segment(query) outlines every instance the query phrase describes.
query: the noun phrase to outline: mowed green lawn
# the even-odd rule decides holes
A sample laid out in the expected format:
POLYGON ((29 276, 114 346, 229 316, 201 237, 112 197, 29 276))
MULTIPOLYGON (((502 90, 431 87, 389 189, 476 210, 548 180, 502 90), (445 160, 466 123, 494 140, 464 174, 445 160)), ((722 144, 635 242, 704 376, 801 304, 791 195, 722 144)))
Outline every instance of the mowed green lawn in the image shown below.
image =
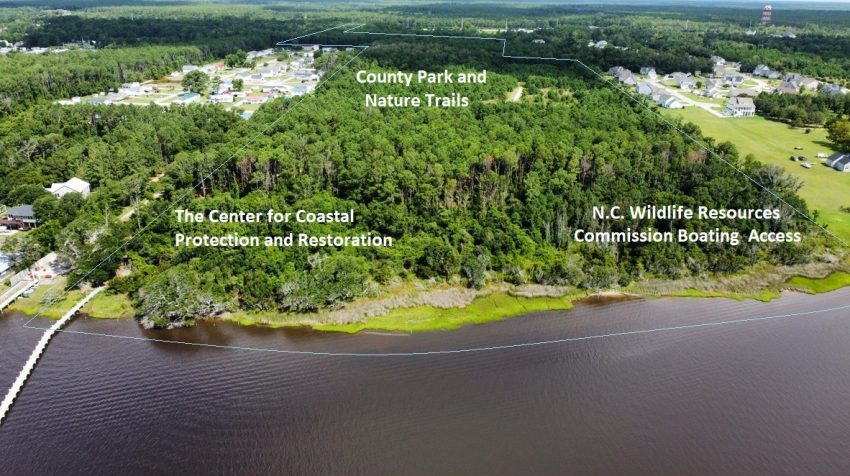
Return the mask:
POLYGON ((693 107, 682 110, 664 110, 665 114, 681 117, 699 126, 704 135, 720 141, 728 141, 735 144, 742 157, 752 153, 760 162, 780 165, 791 174, 802 178, 804 182, 800 194, 808 203, 810 210, 818 210, 820 214, 819 222, 827 226, 828 230, 845 239, 850 241, 850 213, 840 211, 840 206, 850 206, 850 173, 839 172, 822 164, 822 159, 815 158, 818 153, 832 154, 834 150, 823 129, 814 129, 807 135, 804 129, 796 129, 785 124, 760 117, 744 118, 720 118, 698 108, 693 107), (804 169, 800 163, 789 160, 792 155, 807 157, 812 165, 811 169, 804 169), (795 146, 802 146, 804 150, 795 150, 795 146))

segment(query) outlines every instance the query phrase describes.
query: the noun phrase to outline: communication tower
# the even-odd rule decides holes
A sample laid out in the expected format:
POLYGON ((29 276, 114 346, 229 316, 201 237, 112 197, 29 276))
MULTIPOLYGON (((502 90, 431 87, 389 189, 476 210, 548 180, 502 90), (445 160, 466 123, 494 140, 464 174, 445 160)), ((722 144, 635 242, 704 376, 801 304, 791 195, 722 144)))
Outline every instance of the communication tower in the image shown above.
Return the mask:
POLYGON ((765 5, 762 12, 761 22, 765 26, 769 25, 771 23, 772 15, 772 6, 770 5, 765 5))

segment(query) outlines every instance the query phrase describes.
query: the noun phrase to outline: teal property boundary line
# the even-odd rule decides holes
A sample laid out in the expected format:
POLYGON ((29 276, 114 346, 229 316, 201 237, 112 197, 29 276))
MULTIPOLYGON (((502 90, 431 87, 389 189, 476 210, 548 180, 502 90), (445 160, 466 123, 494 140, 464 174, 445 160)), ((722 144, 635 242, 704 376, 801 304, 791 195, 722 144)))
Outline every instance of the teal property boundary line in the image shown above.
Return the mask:
MULTIPOLYGON (((352 26, 344 30, 342 34, 357 34, 388 37, 417 37, 437 39, 454 39, 480 41, 493 41, 502 43, 501 57, 517 60, 568 62, 579 65, 596 77, 624 95, 644 109, 657 116, 665 124, 680 134, 709 155, 730 167, 754 185, 766 192, 795 213, 813 224, 827 235, 847 247, 848 242, 833 233, 817 222, 807 214, 795 207, 766 186, 717 153, 702 141, 680 128, 677 124, 659 113, 647 104, 641 96, 633 93, 607 78, 600 72, 575 58, 567 58, 507 55, 507 38, 472 36, 423 34, 417 33, 391 33, 363 31, 359 29, 366 25, 361 23, 352 26)), ((279 42, 276 46, 295 46, 292 42, 330 31, 345 28, 353 24, 344 24, 279 42)), ((350 47, 369 47, 369 45, 343 45, 350 47)), ((320 46, 340 46, 338 45, 326 45, 320 44, 320 46)))
MULTIPOLYGON (((475 348, 401 353, 338 353, 243 347, 168 340, 61 329, 58 332, 165 343, 287 354, 322 356, 367 357, 417 356, 453 354, 510 349, 632 335, 672 331, 800 317, 850 309, 850 305, 781 315, 737 319, 713 322, 612 333, 535 342, 475 348)), ((578 64, 609 85, 660 118, 665 123, 709 154, 727 164, 754 184, 767 192, 794 211, 814 224, 830 236, 846 245, 844 240, 825 229, 806 214, 798 210, 769 189, 731 163, 650 107, 639 97, 622 88, 579 60, 570 58, 519 56, 506 55, 506 38, 400 33, 388 33, 357 31, 364 24, 358 24, 346 29, 342 33, 405 37, 423 37, 441 39, 463 39, 502 42, 502 57, 510 59, 572 62, 578 64)), ((66 292, 76 286, 115 254, 121 250, 173 208, 178 203, 188 197, 193 190, 223 167, 239 153, 268 131, 309 96, 305 95, 205 176, 191 189, 175 200, 143 228, 129 238, 76 282, 67 288, 66 292)), ((325 44, 325 46, 357 48, 359 52, 319 82, 318 88, 359 57, 371 45, 339 45, 325 44)), ((349 23, 278 42, 277 46, 296 46, 295 41, 322 33, 348 27, 349 23)), ((55 303, 44 307, 24 324, 25 328, 43 330, 47 328, 29 325, 33 320, 52 307, 55 303)))

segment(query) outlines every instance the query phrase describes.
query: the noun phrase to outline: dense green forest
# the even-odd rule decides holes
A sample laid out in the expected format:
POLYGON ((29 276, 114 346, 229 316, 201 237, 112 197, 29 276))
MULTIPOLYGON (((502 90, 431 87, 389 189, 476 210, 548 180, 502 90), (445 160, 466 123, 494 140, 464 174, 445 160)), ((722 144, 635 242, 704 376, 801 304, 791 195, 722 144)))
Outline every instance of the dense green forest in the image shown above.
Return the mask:
MULTIPOLYGON (((107 89, 123 82, 162 75, 182 64, 224 56, 240 49, 270 47, 275 41, 359 19, 372 20, 365 30, 378 32, 414 28, 449 34, 467 33, 450 14, 454 7, 378 6, 353 15, 331 8, 307 15, 283 7, 219 9, 204 18, 192 7, 133 7, 98 8, 43 19, 29 29, 25 40, 32 45, 49 45, 84 37, 98 40, 99 50, 40 56, 12 54, 0 59, 0 92, 4 116, 0 120, 0 204, 33 203, 44 223, 21 239, 5 240, 5 249, 19 252, 21 267, 50 250, 58 251, 72 271, 70 281, 109 282, 112 288, 131 296, 145 325, 165 326, 224 311, 310 312, 335 307, 394 282, 410 280, 480 287, 492 282, 533 283, 603 289, 650 277, 673 278, 733 273, 758 263, 795 264, 810 261, 819 242, 725 245, 698 243, 594 245, 573 242, 574 230, 621 231, 631 228, 710 230, 730 228, 726 221, 642 220, 601 221, 591 218, 592 205, 682 204, 724 208, 780 208, 787 218, 778 221, 746 220, 735 223, 735 229, 816 231, 782 201, 805 213, 807 206, 795 193, 801 184, 778 169, 739 155, 733 144, 714 144, 689 123, 675 126, 709 145, 723 159, 767 186, 771 194, 754 186, 735 169, 706 153, 663 119, 576 64, 503 58, 501 43, 393 38, 331 30, 308 41, 372 45, 365 53, 307 98, 277 99, 262 106, 248 122, 216 106, 54 106, 47 100, 107 89), (462 93, 472 100, 468 109, 363 108, 365 93, 403 94, 402 87, 358 85, 350 71, 361 69, 489 70, 487 85, 413 88, 412 92, 462 93), (233 233, 250 234, 375 232, 395 239, 390 248, 176 248, 172 242, 174 233, 233 233), (179 224, 170 212, 176 206, 197 210, 356 209, 356 225, 179 224), (58 201, 43 190, 46 185, 72 176, 91 181, 94 191, 87 200, 71 194, 58 201), (505 95, 522 81, 535 100, 508 102, 505 95)), ((848 77, 839 56, 786 51, 771 43, 755 46, 728 38, 743 27, 740 20, 720 28, 725 12, 709 17, 691 16, 687 8, 667 18, 636 7, 627 14, 598 13, 591 7, 527 8, 514 16, 519 24, 547 28, 533 33, 505 32, 512 55, 573 57, 600 71, 615 63, 636 69, 650 63, 661 71, 709 69, 713 45, 728 49, 729 58, 753 61, 763 52, 806 60, 805 66, 838 77, 848 77), (606 39, 629 50, 587 48, 590 40, 606 39), (681 18, 693 18, 695 32, 681 27, 681 18)), ((502 7, 474 6, 468 33, 499 26, 502 7)), ((802 107, 840 116, 848 105, 813 100, 802 107)), ((356 53, 326 54, 319 64, 330 72, 356 53)), ((764 106, 783 118, 795 99, 781 99, 764 106)))
POLYGON ((813 125, 821 125, 841 117, 850 115, 850 99, 847 95, 839 94, 835 95, 821 94, 787 95, 782 95, 767 93, 761 93, 755 99, 756 107, 761 114, 771 118, 786 121, 796 126, 813 125))
MULTIPOLYGON (((112 280, 112 287, 135 296, 141 317, 157 325, 231 309, 307 312, 340 304, 396 279, 440 280, 480 287, 493 280, 566 285, 595 289, 619 285, 650 275, 668 277, 733 272, 758 262, 795 263, 808 259, 807 245, 637 245, 602 246, 573 244, 570 234, 575 228, 623 230, 630 227, 710 229, 729 226, 722 222, 596 222, 589 214, 594 204, 676 203, 737 208, 784 206, 723 163, 711 159, 656 117, 615 91, 563 67, 514 64, 514 74, 493 74, 485 87, 463 91, 476 100, 469 109, 363 109, 364 86, 344 74, 288 114, 258 141, 240 150, 249 132, 266 127, 293 103, 282 99, 263 107, 249 123, 212 107, 188 107, 167 111, 156 108, 79 108, 43 107, 5 120, 6 158, 19 163, 9 167, 10 199, 68 172, 93 178, 100 187, 72 219, 62 214, 28 237, 44 248, 57 248, 70 260, 75 276, 98 282, 109 280, 121 265, 133 269, 129 275, 112 280), (173 248, 170 237, 177 231, 216 234, 234 230, 242 234, 373 232, 396 238, 393 248, 335 249, 283 248, 173 248), (177 224, 173 219, 155 219, 189 191, 190 201, 181 203, 195 210, 355 209, 360 219, 353 230, 337 225, 290 225, 177 224), (519 77, 533 78, 537 87, 553 87, 570 91, 540 106, 502 101, 519 77), (84 274, 133 232, 149 223, 153 228, 129 244, 122 256, 113 255, 91 275, 84 274), (149 200, 132 221, 116 222, 117 208, 149 200), (161 199, 154 199, 146 178, 160 168, 166 175, 157 184, 161 199), (188 303, 174 295, 175 285, 183 294, 200 297, 188 303), (235 156, 219 173, 208 173, 235 152, 235 156), (36 152, 21 156, 22 145, 32 141, 36 152), (102 114, 98 124, 91 124, 91 112, 102 114)), ((732 145, 718 145, 716 151, 765 183, 796 208, 806 207, 794 194, 797 184, 777 169, 738 157, 732 145)), ((773 223, 752 220, 739 225, 762 230, 808 229, 806 223, 794 218, 773 223)), ((361 61, 393 62, 394 48, 372 52, 380 57, 361 61)), ((68 207, 62 201, 38 198, 40 209, 68 207)), ((449 60, 438 52, 459 53, 435 46, 430 51, 437 65, 449 60)), ((398 88, 386 86, 382 93, 399 93, 398 88)), ((363 62, 355 67, 380 68, 363 62)))

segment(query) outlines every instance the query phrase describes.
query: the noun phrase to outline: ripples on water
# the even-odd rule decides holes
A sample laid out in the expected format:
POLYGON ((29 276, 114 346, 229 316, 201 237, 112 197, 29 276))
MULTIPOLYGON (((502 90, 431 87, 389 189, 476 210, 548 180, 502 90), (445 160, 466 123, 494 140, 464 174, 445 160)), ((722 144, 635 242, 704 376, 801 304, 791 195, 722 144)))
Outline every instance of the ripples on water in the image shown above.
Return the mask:
MULTIPOLYGON (((744 474, 850 474, 850 311, 844 310, 796 318, 624 336, 506 350, 434 356, 369 358, 290 355, 148 342, 64 333, 55 338, 0 431, 0 474, 490 474, 744 474)), ((789 295, 769 304, 720 300, 645 300, 611 303, 585 303, 568 312, 540 314, 451 332, 404 335, 343 335, 238 327, 222 323, 166 332, 143 332, 131 321, 76 320, 68 329, 238 346, 341 352, 414 352, 500 345, 781 314, 850 304, 850 289, 816 297, 789 295)), ((23 316, 0 316, 0 383, 5 391, 38 338, 38 331, 22 328, 23 316)))

